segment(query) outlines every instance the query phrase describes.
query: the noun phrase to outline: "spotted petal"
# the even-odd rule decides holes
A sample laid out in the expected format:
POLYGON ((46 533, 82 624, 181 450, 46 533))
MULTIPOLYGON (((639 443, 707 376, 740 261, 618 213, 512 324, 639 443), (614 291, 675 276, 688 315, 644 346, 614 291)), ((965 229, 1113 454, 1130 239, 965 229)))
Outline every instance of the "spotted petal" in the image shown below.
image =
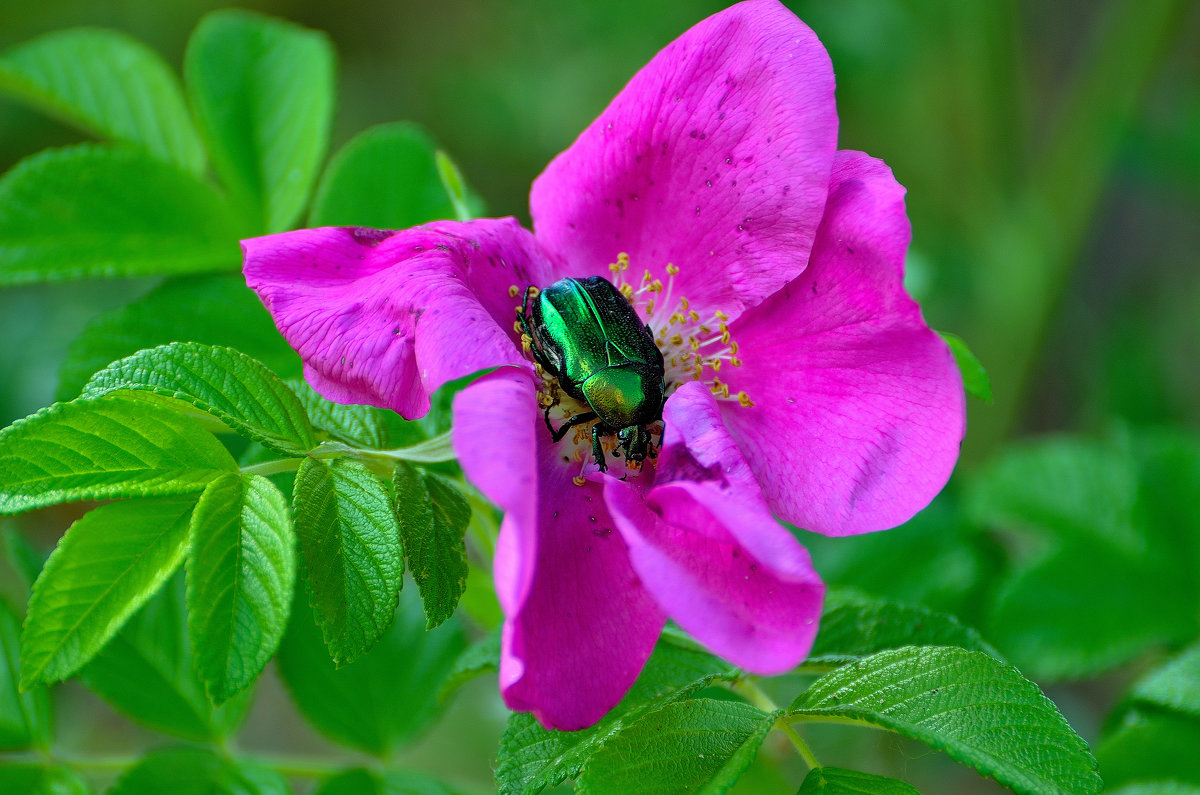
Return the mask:
POLYGON ((551 278, 548 263, 530 234, 512 219, 433 223, 400 232, 331 227, 278 234, 243 241, 246 278, 273 317, 281 333, 302 357, 308 382, 330 401, 386 406, 411 419, 429 411, 429 397, 442 383, 488 368, 509 364, 526 365, 512 328, 516 300, 508 294, 511 285, 545 284, 551 278))
POLYGON ((622 252, 629 253, 635 276, 648 267, 663 276, 668 262, 681 267, 675 283, 699 310, 722 309, 734 317, 798 275, 805 267, 825 202, 837 128, 832 69, 827 54, 813 32, 775 0, 751 0, 706 19, 669 45, 638 73, 612 103, 534 183, 530 206, 539 242, 573 275, 602 272, 622 252))
POLYGON ((725 421, 758 478, 771 509, 782 518, 815 532, 841 535, 885 529, 907 521, 942 489, 954 466, 965 429, 965 399, 959 371, 947 346, 923 321, 918 305, 903 291, 903 259, 910 235, 901 188, 884 163, 857 152, 840 152, 835 165, 829 201, 807 271, 731 326, 732 336, 740 344, 744 367, 721 371, 734 390, 746 390, 755 404, 752 409, 726 403, 725 421))

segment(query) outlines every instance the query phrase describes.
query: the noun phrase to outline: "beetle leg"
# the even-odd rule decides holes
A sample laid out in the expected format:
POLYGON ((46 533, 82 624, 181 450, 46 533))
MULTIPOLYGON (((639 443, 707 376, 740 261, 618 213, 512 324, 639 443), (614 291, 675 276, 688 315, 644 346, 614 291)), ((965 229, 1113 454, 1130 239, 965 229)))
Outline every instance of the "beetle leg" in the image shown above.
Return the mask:
POLYGON ((547 407, 544 415, 546 424, 551 433, 553 442, 557 443, 564 437, 569 430, 578 425, 598 418, 594 412, 586 412, 574 415, 565 422, 559 429, 555 430, 550 423, 549 413, 550 407, 547 407))
POLYGON ((600 441, 601 429, 602 423, 597 423, 592 430, 592 449, 594 458, 601 472, 605 472, 607 467, 602 445, 600 441))
POLYGON ((666 426, 665 419, 661 420, 662 424, 659 442, 657 447, 650 445, 650 457, 656 459, 659 451, 662 447, 665 434, 666 426))

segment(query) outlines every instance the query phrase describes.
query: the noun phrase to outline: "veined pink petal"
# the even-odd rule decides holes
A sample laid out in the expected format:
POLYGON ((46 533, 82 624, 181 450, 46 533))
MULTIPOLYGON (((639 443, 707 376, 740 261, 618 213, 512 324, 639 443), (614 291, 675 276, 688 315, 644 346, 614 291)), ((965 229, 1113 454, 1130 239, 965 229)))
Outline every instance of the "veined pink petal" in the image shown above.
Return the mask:
POLYGON ((506 511, 494 560, 495 583, 506 616, 501 645, 500 687, 510 709, 532 712, 548 728, 575 730, 594 724, 623 697, 649 656, 666 619, 632 570, 624 542, 615 529, 598 483, 572 484, 574 466, 568 467, 550 445, 528 375, 498 370, 463 390, 455 399, 454 443, 466 475, 491 499, 506 511))
POLYGON ((724 419, 758 479, 773 512, 798 526, 829 535, 845 535, 889 528, 905 522, 941 491, 954 466, 965 430, 965 399, 959 371, 944 341, 924 324, 919 308, 902 288, 903 260, 910 234, 902 190, 884 163, 857 152, 840 152, 835 164, 829 201, 807 271, 731 326, 732 336, 739 342, 745 366, 722 373, 734 391, 746 390, 755 405, 751 409, 729 404, 724 419))
POLYGON ((655 484, 644 497, 634 485, 608 478, 604 493, 617 524, 628 545, 632 563, 647 589, 667 614, 715 653, 756 674, 777 674, 790 669, 806 657, 815 637, 825 588, 812 568, 808 553, 771 515, 748 466, 722 422, 715 398, 700 384, 690 382, 673 395, 666 406, 667 438, 658 463, 655 484))
POLYGON ((410 419, 428 412, 430 395, 445 382, 491 367, 509 364, 526 365, 512 328, 517 300, 509 296, 509 286, 542 285, 552 278, 549 265, 531 235, 513 219, 485 220, 466 223, 441 222, 399 232, 332 227, 283 233, 242 241, 247 282, 258 294, 285 338, 302 355, 307 381, 330 401, 385 406, 410 419))
POLYGON ((723 309, 732 317, 763 299, 804 270, 825 203, 837 129, 832 67, 816 35, 776 0, 750 0, 704 20, 669 45, 644 67, 571 147, 557 157, 533 184, 531 210, 539 243, 572 275, 600 273, 623 252, 629 253, 635 278, 647 268, 664 278, 667 263, 677 264, 676 289, 700 310, 723 309))

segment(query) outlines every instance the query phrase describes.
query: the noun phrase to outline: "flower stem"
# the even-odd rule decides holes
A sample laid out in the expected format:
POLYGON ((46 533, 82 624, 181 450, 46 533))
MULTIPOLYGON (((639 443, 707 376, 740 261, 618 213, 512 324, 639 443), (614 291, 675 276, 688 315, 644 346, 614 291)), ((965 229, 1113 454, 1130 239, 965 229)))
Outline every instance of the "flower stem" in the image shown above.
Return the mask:
MULTIPOLYGON (((751 679, 744 677, 733 684, 731 689, 744 697, 752 704, 765 712, 774 713, 781 708, 751 679)), ((778 730, 788 737, 799 755, 811 770, 821 766, 806 742, 789 722, 786 715, 781 715, 774 723, 773 728, 778 730)))

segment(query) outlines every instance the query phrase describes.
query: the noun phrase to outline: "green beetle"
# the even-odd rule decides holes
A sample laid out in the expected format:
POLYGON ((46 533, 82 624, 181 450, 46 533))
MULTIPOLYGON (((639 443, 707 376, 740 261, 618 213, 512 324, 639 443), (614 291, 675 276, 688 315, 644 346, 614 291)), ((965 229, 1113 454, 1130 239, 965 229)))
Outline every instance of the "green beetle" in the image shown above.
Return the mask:
POLYGON ((552 376, 567 395, 587 403, 591 411, 574 415, 556 431, 550 423, 548 406, 544 416, 555 443, 575 426, 598 419, 592 430, 592 451, 600 471, 607 469, 600 437, 616 435, 627 460, 638 463, 656 455, 647 426, 661 419, 665 395, 665 362, 650 329, 614 285, 603 277, 594 276, 581 279, 565 278, 539 291, 531 286, 525 291, 520 321, 535 360, 552 376))

